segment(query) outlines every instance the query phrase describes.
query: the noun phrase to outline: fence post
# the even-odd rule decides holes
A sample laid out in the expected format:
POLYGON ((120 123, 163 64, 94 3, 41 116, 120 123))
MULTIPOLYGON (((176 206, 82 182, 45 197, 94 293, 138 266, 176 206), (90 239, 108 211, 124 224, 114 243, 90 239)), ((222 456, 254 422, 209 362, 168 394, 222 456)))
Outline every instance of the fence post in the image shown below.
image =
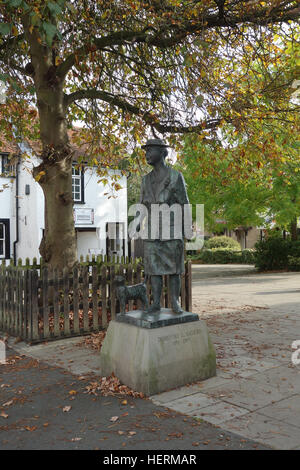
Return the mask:
POLYGON ((115 288, 114 284, 115 274, 115 266, 112 264, 110 267, 110 306, 111 320, 115 320, 116 312, 116 307, 115 288))
MULTIPOLYGON (((133 283, 133 268, 132 263, 130 263, 127 268, 126 276, 126 280, 128 285, 132 285, 133 283)), ((131 311, 133 308, 134 302, 131 300, 129 300, 128 303, 128 311, 131 311)), ((126 306, 125 307, 126 309, 126 306)))
POLYGON ((41 270, 43 274, 41 277, 42 281, 43 306, 43 337, 48 339, 49 335, 49 283, 48 268, 44 266, 41 270))
MULTIPOLYGON (((141 283, 141 266, 139 263, 136 268, 136 280, 137 284, 141 283)), ((141 309, 141 305, 142 303, 139 299, 137 302, 137 309, 141 309)))
POLYGON ((22 339, 23 337, 23 327, 24 307, 24 289, 23 278, 24 274, 22 269, 18 266, 18 287, 19 295, 18 293, 19 303, 19 308, 18 329, 18 334, 22 339))
POLYGON ((59 338, 60 334, 59 311, 59 272, 57 268, 56 267, 53 271, 53 292, 54 316, 54 336, 59 338))
POLYGON ((89 267, 85 265, 82 270, 83 286, 82 290, 83 296, 83 326, 84 332, 88 332, 89 330, 89 267))
POLYGON ((6 324, 7 330, 10 334, 11 332, 11 328, 12 312, 11 299, 12 289, 11 266, 8 266, 7 269, 6 284, 7 298, 7 322, 6 324))
POLYGON ((70 313, 69 292, 69 270, 66 266, 63 270, 63 293, 64 303, 63 301, 64 309, 64 335, 66 336, 70 336, 70 313))
POLYGON ((104 263, 101 268, 101 324, 102 328, 106 328, 108 323, 107 318, 107 267, 104 263))
POLYGON ((93 314, 93 329, 98 330, 99 326, 99 318, 98 299, 98 284, 99 286, 98 279, 98 270, 97 266, 93 266, 92 269, 92 294, 93 314))
POLYGON ((186 304, 186 310, 190 312, 192 312, 192 265, 190 260, 186 262, 185 272, 185 276, 186 304))
POLYGON ((36 269, 32 270, 30 270, 31 276, 31 319, 32 337, 31 335, 32 340, 38 340, 39 338, 39 323, 38 300, 38 273, 36 269))
POLYGON ((32 311, 32 272, 30 269, 26 269, 27 274, 26 279, 26 330, 27 334, 26 336, 29 341, 33 340, 32 339, 32 317, 31 319, 32 311))
POLYGON ((23 296, 23 335, 22 335, 25 341, 27 338, 27 329, 28 309, 28 285, 27 287, 28 281, 28 271, 24 269, 23 272, 22 282, 23 296))
POLYGON ((74 333, 79 333, 80 330, 79 325, 79 310, 78 289, 78 268, 74 266, 73 273, 73 325, 74 333))

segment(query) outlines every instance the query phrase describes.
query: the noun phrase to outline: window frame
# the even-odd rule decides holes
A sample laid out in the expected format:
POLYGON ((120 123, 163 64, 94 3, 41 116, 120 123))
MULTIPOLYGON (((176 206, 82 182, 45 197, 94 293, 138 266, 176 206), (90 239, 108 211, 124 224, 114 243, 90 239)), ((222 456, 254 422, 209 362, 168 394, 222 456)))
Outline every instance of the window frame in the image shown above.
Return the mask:
POLYGON ((77 168, 76 169, 77 165, 73 163, 72 168, 72 199, 74 204, 85 204, 84 185, 84 169, 79 167, 77 168), (73 182, 75 179, 79 181, 80 193, 80 199, 76 200, 74 199, 75 191, 73 193, 73 182), (77 175, 73 174, 73 170, 78 170, 79 172, 79 174, 77 175))
POLYGON ((0 219, 0 224, 3 225, 4 229, 4 252, 2 256, 0 253, 0 259, 10 259, 10 220, 8 219, 0 219))
POLYGON ((1 158, 0 167, 0 173, 1 177, 8 177, 10 178, 15 177, 16 170, 14 166, 9 163, 9 158, 8 158, 11 154, 7 152, 0 152, 0 160, 1 158), (8 163, 8 168, 6 168, 6 166, 8 163))

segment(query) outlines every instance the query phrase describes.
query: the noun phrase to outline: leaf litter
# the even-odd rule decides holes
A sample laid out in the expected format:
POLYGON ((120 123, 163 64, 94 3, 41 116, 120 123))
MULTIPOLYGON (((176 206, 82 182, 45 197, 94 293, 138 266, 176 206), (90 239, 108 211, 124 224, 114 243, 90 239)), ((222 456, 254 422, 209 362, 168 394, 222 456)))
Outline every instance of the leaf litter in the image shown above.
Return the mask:
MULTIPOLYGON (((136 398, 145 398, 145 395, 143 393, 134 391, 127 386, 121 384, 118 378, 113 373, 108 377, 103 377, 98 380, 89 383, 89 385, 85 387, 86 391, 84 393, 92 394, 96 396, 99 394, 103 396, 114 396, 118 395, 123 396, 123 395, 130 396, 136 398)), ((125 401, 122 403, 125 404, 125 401)))

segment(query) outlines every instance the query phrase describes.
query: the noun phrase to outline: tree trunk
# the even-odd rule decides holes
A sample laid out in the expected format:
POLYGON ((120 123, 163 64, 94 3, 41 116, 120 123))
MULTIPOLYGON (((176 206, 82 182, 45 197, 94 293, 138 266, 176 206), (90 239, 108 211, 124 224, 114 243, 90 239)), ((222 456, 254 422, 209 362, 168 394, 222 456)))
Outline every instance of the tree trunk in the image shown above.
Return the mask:
POLYGON ((45 230, 43 239, 40 246, 40 253, 46 263, 54 268, 73 267, 77 260, 76 239, 73 212, 72 187, 72 154, 68 138, 66 116, 66 107, 64 90, 65 78, 57 76, 57 68, 55 62, 55 43, 51 47, 42 42, 37 28, 32 29, 29 17, 24 16, 24 31, 30 47, 32 76, 35 85, 40 124, 40 133, 42 143, 41 164, 34 168, 33 175, 42 187, 45 198, 45 230))
POLYGON ((60 268, 67 267, 72 268, 77 260, 76 243, 73 212, 73 205, 71 189, 72 184, 71 161, 68 165, 64 165, 63 171, 61 168, 61 162, 49 167, 44 164, 44 168, 47 176, 41 183, 45 198, 45 231, 43 239, 40 246, 40 253, 46 263, 54 267, 60 268))
MULTIPOLYGON (((39 102, 39 109, 42 141, 43 143, 42 162, 34 171, 34 175, 43 189, 45 200, 45 230, 43 239, 40 246, 40 253, 46 263, 52 267, 61 269, 64 267, 72 268, 77 261, 76 237, 74 224, 72 190, 72 153, 69 145, 67 131, 64 118, 61 114, 60 107, 64 112, 63 105, 52 108, 44 105, 44 103, 39 102)), ((59 92, 56 97, 58 103, 59 101, 59 92)))
POLYGON ((77 261, 76 237, 74 224, 72 190, 72 153, 69 143, 66 121, 66 111, 64 103, 64 96, 61 85, 50 88, 48 82, 39 87, 38 98, 38 104, 42 145, 41 164, 34 169, 34 176, 42 187, 45 199, 45 230, 43 239, 40 246, 40 253, 46 263, 52 267, 61 269, 65 267, 72 268, 77 261))

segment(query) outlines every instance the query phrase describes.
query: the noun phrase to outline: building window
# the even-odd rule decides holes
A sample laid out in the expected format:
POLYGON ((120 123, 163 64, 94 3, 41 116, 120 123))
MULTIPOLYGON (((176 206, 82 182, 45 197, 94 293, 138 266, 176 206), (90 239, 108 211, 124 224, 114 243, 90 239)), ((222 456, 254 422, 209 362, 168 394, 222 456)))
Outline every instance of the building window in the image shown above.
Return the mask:
POLYGON ((8 176, 15 176, 15 165, 10 163, 10 157, 8 153, 4 153, 0 154, 0 171, 1 175, 8 176))
POLYGON ((0 258, 5 258, 5 225, 2 223, 0 223, 0 258))
POLYGON ((74 165, 72 168, 72 195, 74 203, 84 203, 84 175, 83 170, 82 170, 74 165))
POLYGON ((9 220, 7 219, 0 219, 0 259, 9 259, 10 257, 10 241, 9 224, 9 220))

